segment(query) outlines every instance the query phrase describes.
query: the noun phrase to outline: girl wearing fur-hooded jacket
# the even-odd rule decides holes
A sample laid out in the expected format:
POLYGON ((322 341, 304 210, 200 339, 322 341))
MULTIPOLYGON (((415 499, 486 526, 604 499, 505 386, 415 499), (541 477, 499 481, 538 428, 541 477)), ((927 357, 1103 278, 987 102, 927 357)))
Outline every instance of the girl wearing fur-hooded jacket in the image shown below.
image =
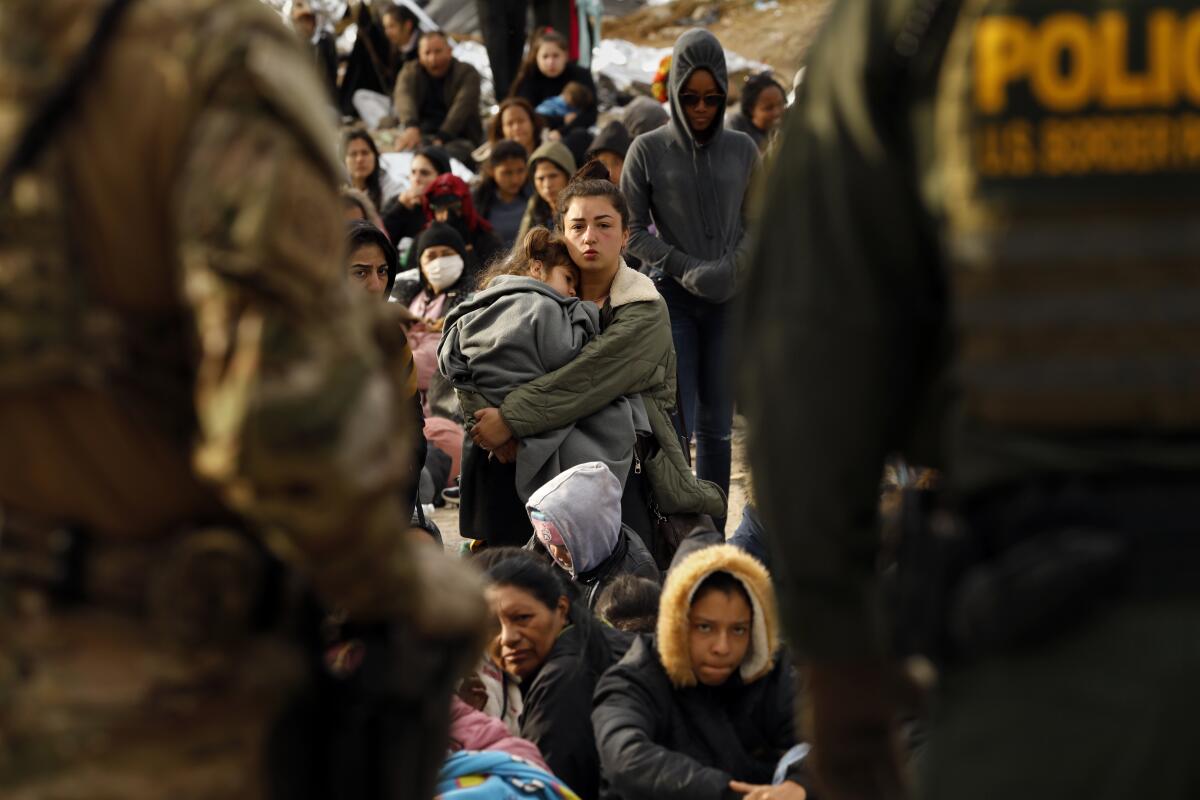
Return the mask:
POLYGON ((691 471, 671 419, 676 400, 675 355, 665 303, 650 279, 626 266, 620 254, 628 238, 628 210, 622 194, 611 182, 579 175, 557 197, 567 249, 581 272, 580 297, 600 305, 601 332, 569 363, 510 392, 498 408, 487 408, 479 396, 460 393, 465 419, 475 422, 470 432, 475 444, 493 451, 515 437, 519 439, 564 426, 592 414, 624 395, 641 394, 651 432, 639 435, 636 458, 622 497, 622 521, 637 532, 651 551, 656 552, 656 534, 650 507, 665 514, 699 513, 723 517, 726 497, 714 483, 699 481, 691 471))
POLYGON ((728 798, 805 798, 803 760, 789 764, 779 784, 774 781, 779 760, 795 747, 793 670, 779 647, 776 601, 768 572, 757 560, 731 545, 716 545, 697 550, 678 563, 669 573, 661 597, 655 638, 639 637, 622 660, 604 675, 597 687, 592 718, 606 787, 601 797, 625 800, 724 800, 728 798))

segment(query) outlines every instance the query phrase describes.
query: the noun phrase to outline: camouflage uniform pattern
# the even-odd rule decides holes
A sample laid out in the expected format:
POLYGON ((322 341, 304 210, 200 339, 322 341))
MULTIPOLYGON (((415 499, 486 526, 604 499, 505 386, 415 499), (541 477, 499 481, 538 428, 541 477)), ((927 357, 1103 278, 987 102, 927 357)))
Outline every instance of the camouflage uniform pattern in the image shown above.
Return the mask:
MULTIPOLYGON (((246 520, 272 554, 310 579, 327 604, 355 619, 416 618, 418 628, 452 634, 470 629, 482 613, 470 580, 444 559, 420 568, 402 533, 409 521, 401 496, 414 432, 405 412, 406 346, 398 325, 375 303, 358 302, 345 288, 335 131, 313 65, 275 13, 256 0, 145 0, 132 5, 64 123, 0 204, 0 507, 8 513, 81 525, 94 539, 94 565, 113 565, 111 585, 133 596, 136 611, 188 604, 162 585, 182 531, 207 521, 246 520)), ((212 643, 149 635, 141 619, 91 606, 67 613, 50 609, 39 595, 5 592, 0 640, 0 795, 7 797, 253 797, 260 789, 253 770, 270 711, 295 683, 298 655, 270 636, 212 643)), ((40 100, 63 76, 92 33, 102 4, 96 0, 14 0, 0 5, 0 159, 5 161, 40 100)), ((218 535, 216 543, 200 537, 200 572, 238 581, 244 553, 218 535)), ((236 616, 246 602, 213 595, 236 616)))

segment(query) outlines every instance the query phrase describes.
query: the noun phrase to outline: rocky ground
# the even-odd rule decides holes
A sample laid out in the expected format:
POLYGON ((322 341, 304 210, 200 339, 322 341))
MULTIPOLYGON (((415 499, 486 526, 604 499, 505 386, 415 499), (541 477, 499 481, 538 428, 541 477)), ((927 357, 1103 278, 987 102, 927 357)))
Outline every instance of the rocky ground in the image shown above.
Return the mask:
POLYGON ((678 0, 670 3, 647 6, 619 18, 605 17, 602 34, 607 38, 625 39, 637 44, 658 47, 670 47, 678 36, 690 27, 705 27, 714 33, 728 50, 769 65, 786 85, 790 84, 829 7, 828 0, 678 0))

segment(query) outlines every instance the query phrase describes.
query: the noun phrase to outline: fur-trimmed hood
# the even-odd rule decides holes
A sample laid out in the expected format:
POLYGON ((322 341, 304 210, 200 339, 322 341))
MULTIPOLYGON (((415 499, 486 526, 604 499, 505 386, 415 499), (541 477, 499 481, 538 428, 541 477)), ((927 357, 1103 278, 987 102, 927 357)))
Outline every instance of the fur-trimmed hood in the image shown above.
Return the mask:
POLYGON ((657 646, 663 667, 675 688, 693 687, 698 683, 691 664, 688 640, 688 616, 696 589, 711 574, 721 571, 731 574, 742 584, 751 600, 753 615, 750 647, 739 671, 745 683, 754 682, 771 671, 779 644, 777 611, 774 591, 769 574, 761 563, 735 546, 722 544, 698 550, 673 567, 668 574, 661 596, 657 626, 657 646))

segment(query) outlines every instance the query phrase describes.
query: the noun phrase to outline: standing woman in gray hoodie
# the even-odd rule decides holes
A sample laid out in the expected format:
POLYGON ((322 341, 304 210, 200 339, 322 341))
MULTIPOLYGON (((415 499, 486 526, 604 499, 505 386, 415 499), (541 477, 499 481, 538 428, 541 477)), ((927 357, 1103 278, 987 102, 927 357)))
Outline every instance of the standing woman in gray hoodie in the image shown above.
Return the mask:
POLYGON ((677 359, 684 433, 696 435, 698 477, 712 481, 728 493, 734 393, 728 374, 730 301, 736 289, 736 267, 745 238, 744 206, 751 177, 759 158, 756 145, 747 134, 723 128, 728 80, 723 48, 711 33, 697 29, 683 33, 674 46, 668 85, 672 116, 670 124, 635 138, 627 156, 619 185, 630 209, 628 250, 649 268, 668 307, 677 359), (657 227, 657 237, 648 231, 652 224, 657 227))

